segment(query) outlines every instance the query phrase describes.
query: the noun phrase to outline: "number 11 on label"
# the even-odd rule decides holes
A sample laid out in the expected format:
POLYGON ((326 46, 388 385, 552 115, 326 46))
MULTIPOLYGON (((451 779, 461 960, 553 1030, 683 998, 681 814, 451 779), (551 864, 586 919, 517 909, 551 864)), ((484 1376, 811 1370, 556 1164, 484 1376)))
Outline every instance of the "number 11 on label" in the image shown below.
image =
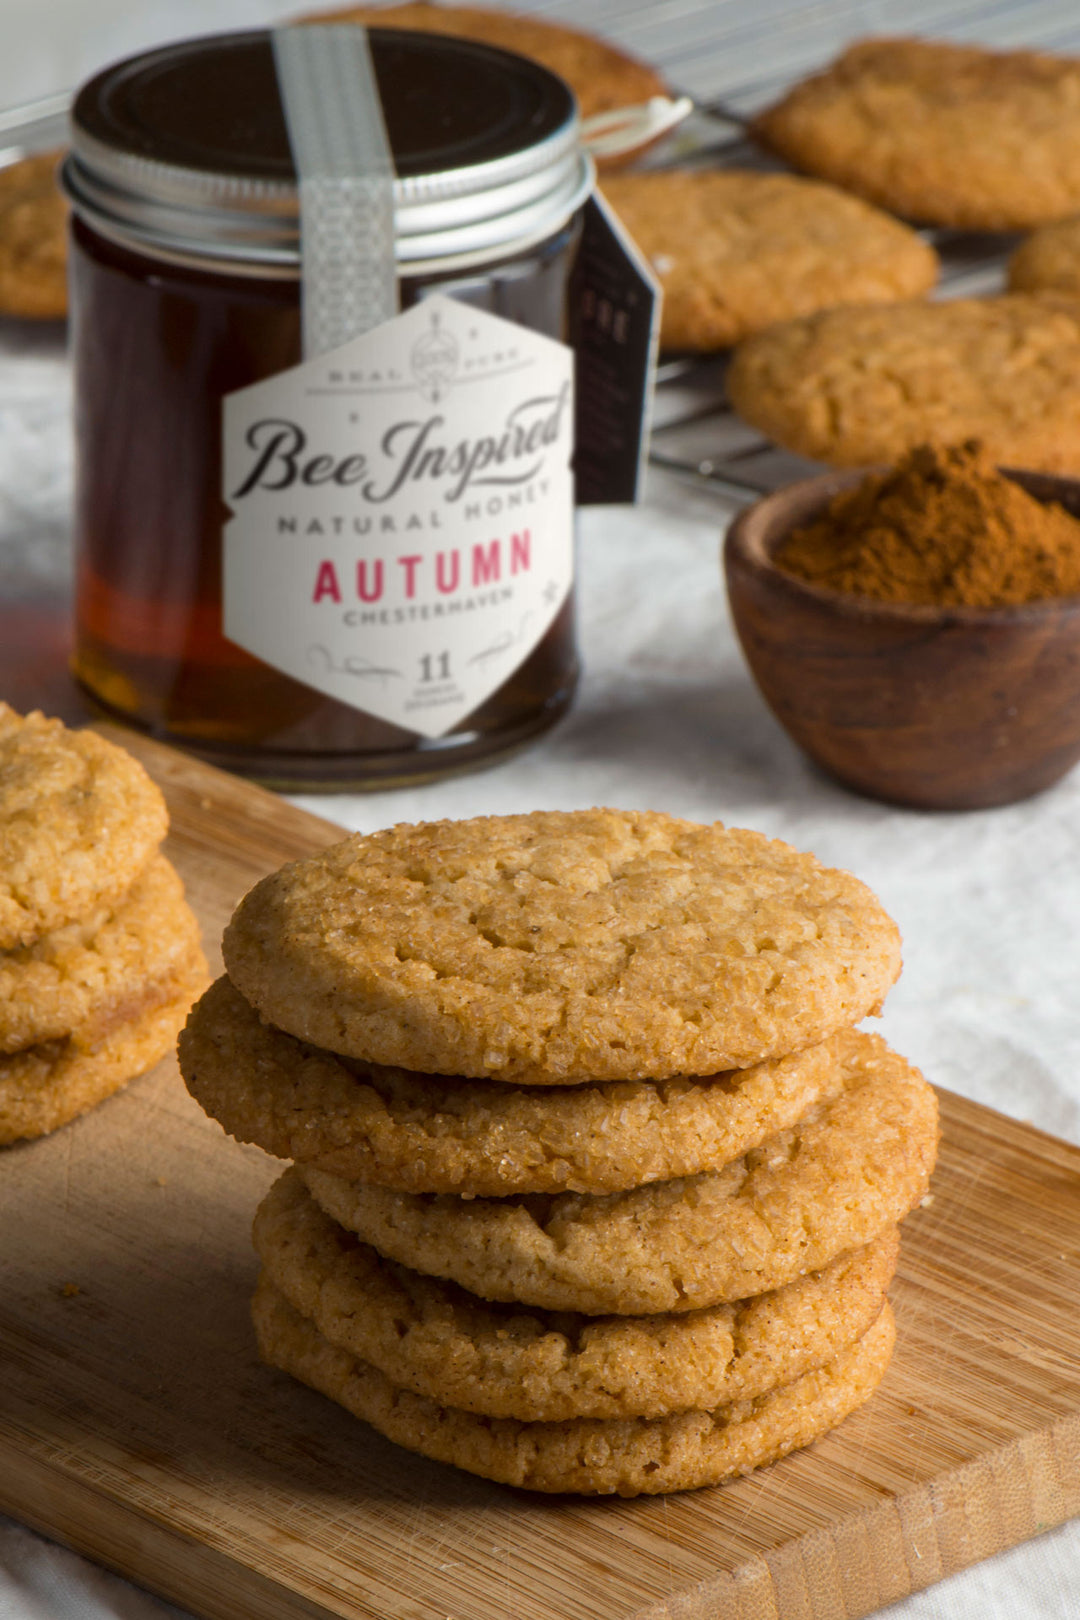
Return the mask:
POLYGON ((450 655, 447 650, 438 655, 426 654, 420 657, 421 675, 420 680, 421 684, 439 680, 447 680, 451 679, 450 660, 450 655))

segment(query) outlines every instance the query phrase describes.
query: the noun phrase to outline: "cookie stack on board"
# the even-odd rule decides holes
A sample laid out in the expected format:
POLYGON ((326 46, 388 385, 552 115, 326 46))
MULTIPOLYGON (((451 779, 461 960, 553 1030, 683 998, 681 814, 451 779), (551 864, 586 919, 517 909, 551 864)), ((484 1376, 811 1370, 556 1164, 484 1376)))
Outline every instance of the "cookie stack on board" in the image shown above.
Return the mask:
POLYGON ((897 1222, 925 1193, 938 1139, 934 1094, 914 1069, 854 1023, 876 1009, 899 971, 898 931, 870 892, 854 878, 760 835, 651 814, 592 809, 406 826, 346 841, 263 880, 242 902, 223 940, 228 973, 199 1002, 181 1039, 181 1067, 193 1096, 234 1135, 294 1161, 260 1206, 254 1232, 263 1268, 253 1308, 262 1357, 330 1396, 402 1445, 497 1480, 541 1490, 636 1495, 717 1483, 810 1442, 867 1398, 886 1370, 895 1332, 885 1293, 897 1259, 897 1222))
POLYGON ((192 1001, 208 982, 198 924, 184 898, 181 880, 158 848, 169 824, 162 794, 134 758, 91 731, 74 732, 36 712, 24 717, 0 703, 0 1144, 46 1134, 104 1099, 169 1053, 192 1001))

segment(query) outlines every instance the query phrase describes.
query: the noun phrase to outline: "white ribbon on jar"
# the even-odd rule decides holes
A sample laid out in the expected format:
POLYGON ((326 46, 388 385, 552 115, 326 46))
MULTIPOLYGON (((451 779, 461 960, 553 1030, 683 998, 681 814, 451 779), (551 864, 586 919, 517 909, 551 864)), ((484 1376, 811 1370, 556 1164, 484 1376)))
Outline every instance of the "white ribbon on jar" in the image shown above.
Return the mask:
POLYGON ((302 334, 303 356, 307 360, 334 349, 398 313, 393 186, 395 171, 365 29, 354 24, 339 25, 283 27, 272 31, 275 67, 299 188, 302 334))

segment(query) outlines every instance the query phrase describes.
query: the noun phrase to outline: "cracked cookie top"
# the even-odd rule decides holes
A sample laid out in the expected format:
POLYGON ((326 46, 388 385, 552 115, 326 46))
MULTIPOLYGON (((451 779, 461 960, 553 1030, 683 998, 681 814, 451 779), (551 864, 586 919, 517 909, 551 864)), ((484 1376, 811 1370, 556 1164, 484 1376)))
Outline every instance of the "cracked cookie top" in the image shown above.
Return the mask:
POLYGON ((300 1039, 344 1055, 421 1071, 542 1085, 709 1074, 802 1049, 876 1010, 900 970, 899 932, 870 891, 856 879, 759 833, 685 821, 660 813, 592 809, 404 825, 348 840, 266 878, 241 902, 222 944, 229 975, 242 994, 266 1019, 300 1039))
POLYGON ((123 750, 91 731, 74 731, 36 711, 24 717, 0 703, 0 951, 29 944, 47 932, 88 916, 94 909, 114 903, 134 882, 167 832, 168 822, 164 799, 139 762, 123 750))
POLYGON ((915 231, 868 204, 832 186, 789 175, 726 169, 636 172, 605 178, 602 190, 659 276, 662 286, 661 343, 664 348, 710 351, 726 347, 773 323, 839 304, 878 304, 917 296, 935 285, 939 269, 936 253, 915 231))
POLYGON ((1080 460, 1080 298, 1050 292, 833 309, 780 324, 747 339, 737 350, 726 380, 731 403, 743 418, 791 451, 837 466, 890 464, 920 443, 950 444, 978 438, 996 463, 1051 472, 1077 472, 1080 460))
POLYGON ((827 68, 797 83, 775 104, 753 119, 751 134, 799 168, 913 220, 958 228, 999 231, 1022 229, 1064 216, 1080 207, 1080 59, 1056 53, 996 50, 944 40, 875 37, 854 42, 827 68))

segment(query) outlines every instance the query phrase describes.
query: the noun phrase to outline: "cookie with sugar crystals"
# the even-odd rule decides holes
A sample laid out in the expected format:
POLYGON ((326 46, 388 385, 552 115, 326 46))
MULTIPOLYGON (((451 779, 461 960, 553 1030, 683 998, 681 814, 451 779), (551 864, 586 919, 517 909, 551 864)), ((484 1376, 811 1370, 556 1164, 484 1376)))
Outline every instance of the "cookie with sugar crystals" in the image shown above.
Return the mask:
POLYGON ((6 704, 0 704, 0 950, 11 950, 119 900, 146 865, 168 829, 164 799, 141 765, 128 753, 89 730, 75 731, 36 712, 22 717, 6 704))
POLYGON ((367 836, 355 835, 262 881, 242 900, 222 940, 226 967, 237 989, 266 1019, 301 1040, 349 1056, 420 1071, 541 1085, 708 1074, 744 1067, 814 1044, 877 1009, 900 969, 899 931, 870 891, 856 879, 759 833, 685 821, 662 813, 599 809, 402 825, 367 836))
POLYGON ((230 1134, 285 1159, 300 1160, 339 1176, 411 1191, 495 1197, 517 1192, 605 1192, 690 1174, 725 1163, 797 1121, 815 1102, 842 1089, 844 1075, 832 1040, 749 1068, 703 1078, 595 1083, 568 1087, 521 1087, 499 1082, 434 1076, 343 1058, 300 1041, 265 1023, 223 976, 195 1006, 179 1041, 181 1071, 193 1096, 230 1134))
POLYGON ((59 187, 56 172, 62 155, 59 151, 33 155, 0 169, 0 314, 37 319, 61 319, 67 311, 67 279, 66 268, 67 206, 59 187))
POLYGON ((479 1297, 593 1315, 680 1312, 760 1294, 827 1265, 840 1254, 868 1243, 899 1220, 924 1197, 936 1155, 938 1132, 936 1095, 920 1074, 876 1037, 852 1030, 844 1041, 845 1088, 838 1097, 814 1106, 800 1123, 720 1169, 601 1196, 568 1193, 491 1199, 401 1193, 299 1167, 306 1185, 326 1214, 387 1257, 429 1276, 449 1278, 479 1297))
POLYGON ((1010 258, 1007 271, 1007 284, 1011 291, 1034 292, 1052 291, 1080 299, 1080 215, 1041 226, 1021 242, 1010 258))
POLYGON ((939 276, 938 255, 915 231, 870 205, 829 185, 789 175, 727 169, 627 173, 603 181, 603 192, 655 270, 663 287, 661 345, 667 348, 702 352, 724 348, 771 324, 839 304, 890 303, 928 292, 939 276))
POLYGON ((12 1052, 78 1032, 79 1045, 95 1044, 100 1032, 126 1019, 143 1002, 147 979, 161 982, 190 959, 200 940, 199 925, 186 902, 182 882, 166 858, 156 854, 120 901, 94 911, 88 918, 46 934, 32 944, 0 954, 0 1052, 12 1052))
POLYGON ((840 1257, 822 1270, 754 1299, 681 1314, 584 1318, 487 1303, 457 1287, 386 1261, 322 1213, 293 1169, 272 1186, 255 1216, 254 1239, 267 1279, 331 1344, 376 1367, 399 1385, 450 1407, 526 1421, 560 1421, 576 1417, 651 1417, 754 1398, 828 1362, 866 1332, 881 1310, 900 1248, 896 1228, 889 1228, 873 1244, 840 1257))
POLYGON ((726 381, 732 405, 747 421, 790 450, 837 466, 890 464, 920 443, 952 444, 978 438, 997 463, 1053 472, 1080 473, 1080 299, 1052 294, 1014 293, 1002 296, 835 309, 781 324, 750 338, 737 349, 726 381))
POLYGON ((98 1030, 94 1041, 79 1038, 78 1032, 65 1039, 51 1041, 0 1057, 0 1145, 42 1136, 60 1127, 105 1100, 170 1053, 189 1007, 206 983, 208 969, 197 945, 166 979, 146 983, 141 1007, 129 1009, 127 1018, 103 1031, 98 1030))
POLYGON ((433 4, 423 0, 400 4, 352 7, 305 15, 298 21, 314 23, 356 22, 364 25, 446 34, 471 39, 529 57, 565 80, 574 92, 583 118, 620 108, 637 105, 667 93, 663 78, 654 68, 604 40, 565 24, 506 10, 477 6, 433 4))
POLYGON ((797 84, 753 121, 751 133, 798 168, 830 181, 906 217, 925 223, 992 231, 1025 229, 1080 209, 1080 58, 1029 51, 1000 51, 947 41, 910 38, 873 38, 852 43, 829 67, 797 84))
POLYGON ((720 1483, 777 1459, 821 1436, 869 1398, 885 1373, 896 1337, 893 1316, 887 1303, 864 1337, 825 1365, 768 1394, 708 1411, 690 1411, 653 1419, 575 1419, 552 1423, 532 1423, 467 1413, 401 1389, 377 1369, 333 1346, 263 1278, 253 1300, 253 1316, 261 1358, 324 1394, 403 1447, 503 1483, 539 1491, 621 1495, 656 1494, 720 1483))

